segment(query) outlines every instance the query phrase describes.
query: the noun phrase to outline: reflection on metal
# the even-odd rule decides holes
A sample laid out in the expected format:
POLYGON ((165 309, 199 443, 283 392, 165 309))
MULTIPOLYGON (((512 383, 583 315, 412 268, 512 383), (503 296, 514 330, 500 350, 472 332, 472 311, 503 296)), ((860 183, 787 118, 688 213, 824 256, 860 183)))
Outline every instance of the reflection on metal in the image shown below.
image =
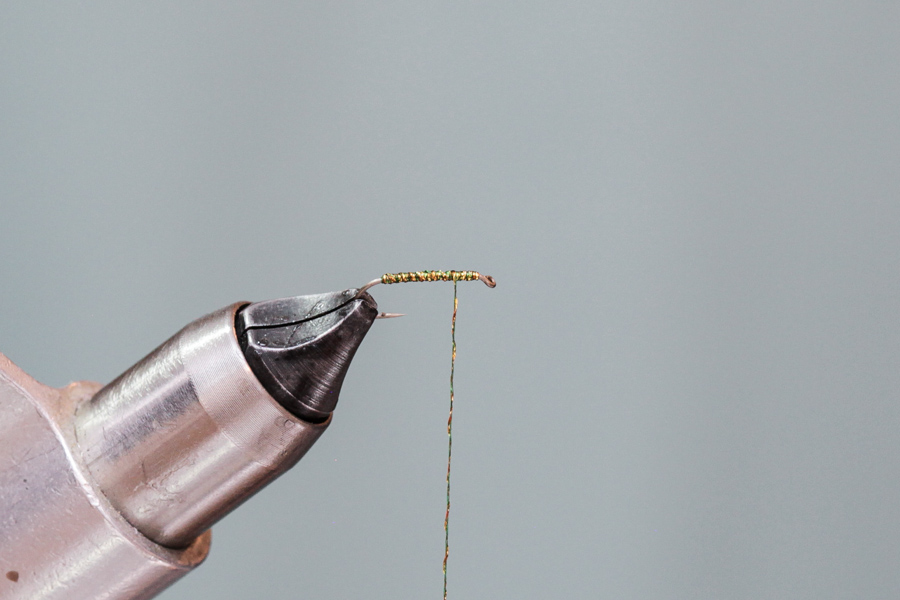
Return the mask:
POLYGON ((349 362, 378 313, 372 297, 349 291, 254 304, 238 303, 191 323, 106 387, 82 381, 60 390, 38 384, 0 354, 0 575, 0 599, 57 600, 141 600, 151 598, 203 561, 210 549, 209 527, 296 463, 328 427, 349 362), (301 419, 293 403, 315 413, 315 421, 301 419), (256 359, 257 369, 247 361, 251 353, 256 359))
POLYGON ((81 453, 95 481, 125 518, 151 539, 170 547, 182 547, 280 474, 295 464, 326 429, 329 423, 311 424, 298 419, 271 398, 247 366, 234 332, 235 315, 240 303, 196 320, 86 402, 77 411, 75 429, 81 453))
POLYGON ((207 530, 184 549, 174 550, 155 543, 137 530, 122 517, 91 479, 75 448, 73 417, 77 405, 101 386, 88 383, 73 384, 61 390, 40 385, 0 354, 0 530, 0 571, 6 575, 0 581, 0 598, 38 600, 123 599, 136 600, 151 598, 203 561, 209 550, 211 535, 207 530))

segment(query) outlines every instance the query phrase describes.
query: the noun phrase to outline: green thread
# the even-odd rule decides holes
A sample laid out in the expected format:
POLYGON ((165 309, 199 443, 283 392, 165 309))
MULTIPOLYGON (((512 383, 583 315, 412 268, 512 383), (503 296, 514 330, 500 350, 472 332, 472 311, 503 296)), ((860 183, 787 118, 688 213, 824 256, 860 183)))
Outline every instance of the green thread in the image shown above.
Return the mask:
POLYGON ((447 565, 449 553, 449 529, 450 495, 450 482, 452 450, 452 426, 454 402, 454 377, 456 353, 455 329, 458 305, 457 288, 457 280, 454 278, 454 300, 451 327, 452 352, 451 359, 450 388, 450 405, 447 425, 448 443, 448 450, 446 484, 446 508, 444 524, 445 536, 445 550, 443 562, 443 599, 447 600, 447 565))

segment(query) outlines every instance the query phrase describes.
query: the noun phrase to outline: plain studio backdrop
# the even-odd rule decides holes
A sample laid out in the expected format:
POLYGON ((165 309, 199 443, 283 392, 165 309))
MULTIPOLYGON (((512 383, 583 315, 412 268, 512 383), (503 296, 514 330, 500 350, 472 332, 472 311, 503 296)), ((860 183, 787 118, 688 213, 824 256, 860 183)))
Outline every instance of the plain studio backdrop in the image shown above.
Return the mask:
MULTIPOLYGON (((356 287, 388 270, 474 269, 496 276, 499 286, 460 283, 449 598, 807 599, 900 597, 900 278, 900 4, 887 2, 246 2, 97 3, 3 2, 0 14, 0 350, 39 380, 59 387, 73 380, 109 381, 189 321, 229 303, 356 287)), ((332 427, 299 465, 215 527, 211 557, 161 598, 371 599, 440 598, 452 285, 434 283, 374 288, 381 309, 409 316, 375 323, 351 367, 332 427)))

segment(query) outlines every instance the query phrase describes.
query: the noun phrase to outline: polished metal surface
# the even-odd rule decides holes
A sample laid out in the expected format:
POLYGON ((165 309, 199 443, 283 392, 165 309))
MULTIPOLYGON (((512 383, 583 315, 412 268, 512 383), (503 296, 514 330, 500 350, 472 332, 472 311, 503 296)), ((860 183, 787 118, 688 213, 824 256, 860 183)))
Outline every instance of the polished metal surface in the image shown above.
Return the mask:
POLYGON ((351 289, 340 292, 333 292, 320 294, 297 296, 256 302, 244 307, 238 316, 239 334, 248 329, 281 327, 314 319, 349 303, 359 294, 359 290, 351 289))
POLYGON ((280 474, 295 464, 318 438, 331 421, 313 425, 292 415, 269 396, 248 367, 234 332, 235 313, 243 304, 234 304, 190 324, 78 408, 74 421, 79 451, 92 477, 121 514, 146 536, 163 545, 175 548, 188 546, 201 533, 280 474))
POLYGON ((343 381, 356 351, 378 315, 377 304, 369 294, 360 295, 356 289, 313 296, 303 296, 255 303, 243 308, 238 314, 236 325, 238 338, 248 364, 260 382, 279 404, 303 421, 318 423, 327 421, 336 407, 343 381))
MULTIPOLYGON (((332 416, 317 425, 294 416, 268 393, 248 365, 234 326, 242 302, 192 322, 109 385, 78 383, 59 390, 38 384, 0 354, 0 599, 75 600, 144 600, 154 596, 205 559, 211 541, 210 526, 296 463, 329 425, 332 416)), ((315 315, 301 323, 276 323, 274 327, 289 326, 308 351, 289 357, 296 372, 305 377, 331 377, 333 385, 315 387, 315 393, 337 396, 346 367, 377 312, 370 297, 335 306, 315 322, 315 315)))
POLYGON ((77 405, 99 389, 99 384, 73 384, 61 390, 40 385, 0 354, 0 600, 144 600, 152 597, 202 562, 209 550, 210 534, 205 532, 183 550, 173 550, 155 543, 140 533, 122 517, 93 482, 77 453, 71 450, 75 444, 72 417, 77 405))

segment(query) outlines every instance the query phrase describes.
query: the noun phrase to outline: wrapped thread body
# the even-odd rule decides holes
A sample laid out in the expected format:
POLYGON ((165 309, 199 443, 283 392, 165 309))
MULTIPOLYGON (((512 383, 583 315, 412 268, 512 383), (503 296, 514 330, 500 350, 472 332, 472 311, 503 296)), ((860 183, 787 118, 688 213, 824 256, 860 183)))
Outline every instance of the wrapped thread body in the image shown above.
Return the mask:
POLYGON ((496 284, 492 277, 483 275, 476 271, 458 271, 452 270, 446 271, 432 270, 430 271, 402 272, 396 273, 386 273, 380 278, 380 283, 385 284, 390 284, 406 282, 447 281, 471 281, 480 280, 490 287, 495 287, 496 284))
MULTIPOLYGON (((443 600, 447 600, 447 566, 449 555, 450 476, 451 475, 453 410, 455 397, 453 388, 456 354, 456 340, 455 336, 457 311, 458 306, 457 285, 458 281, 471 281, 480 280, 491 288, 496 287, 496 282, 493 277, 484 275, 476 271, 459 271, 453 270, 445 271, 434 270, 426 271, 387 273, 359 288, 357 297, 373 286, 380 284, 389 284, 411 282, 450 281, 454 282, 454 301, 451 325, 451 335, 452 347, 450 381, 450 404, 447 424, 448 446, 446 481, 446 507, 444 523, 445 539, 445 549, 442 566, 443 576, 443 600)), ((393 317, 402 315, 382 313, 381 317, 393 317)))

